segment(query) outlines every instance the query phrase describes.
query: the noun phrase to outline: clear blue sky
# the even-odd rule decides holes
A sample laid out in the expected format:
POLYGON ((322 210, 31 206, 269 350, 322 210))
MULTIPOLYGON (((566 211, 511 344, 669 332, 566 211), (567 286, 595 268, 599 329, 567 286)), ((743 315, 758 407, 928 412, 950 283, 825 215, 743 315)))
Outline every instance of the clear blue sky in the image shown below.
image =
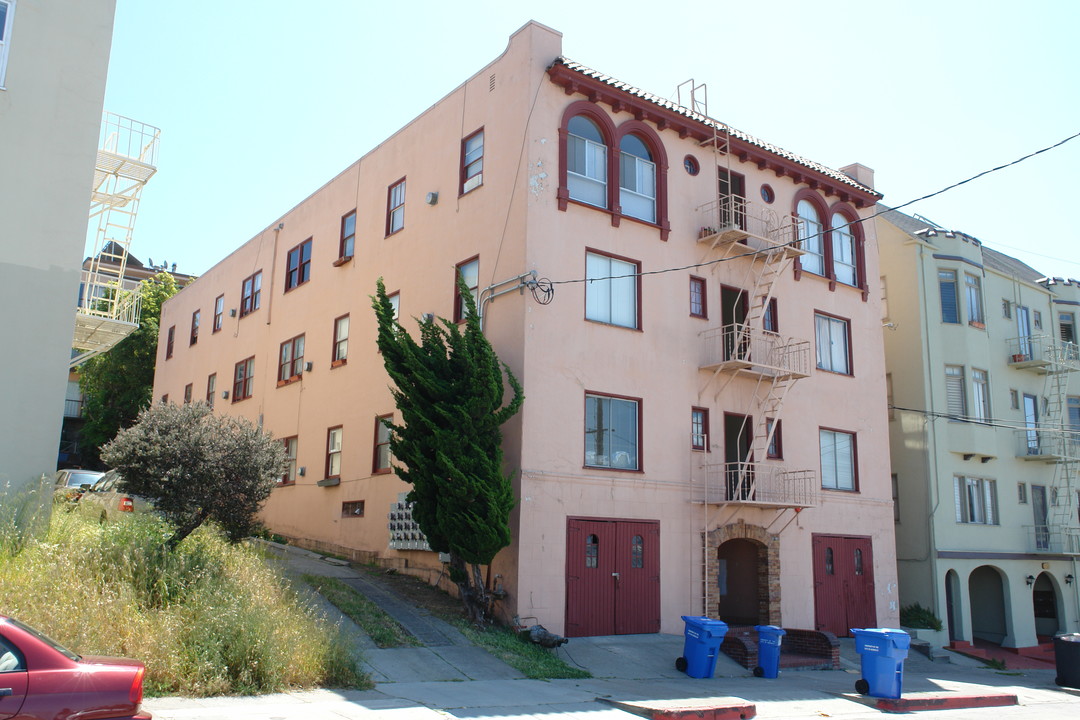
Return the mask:
MULTIPOLYGON (((188 0, 184 2, 118 0, 105 108, 162 128, 158 173, 145 189, 131 252, 138 258, 176 263, 179 272, 202 273, 504 51, 509 35, 531 18, 562 32, 564 55, 658 95, 673 97, 677 84, 690 78, 708 83, 711 116, 835 169, 856 161, 873 168, 887 204, 897 205, 1080 133, 1080 55, 1075 48, 1080 6, 1075 0, 890 0, 829 2, 696 0, 665 4, 638 0, 551 3, 341 0, 188 0)), ((905 210, 969 234, 1047 274, 1080 277, 1080 204, 1077 200, 1080 138, 1054 150, 905 210)))

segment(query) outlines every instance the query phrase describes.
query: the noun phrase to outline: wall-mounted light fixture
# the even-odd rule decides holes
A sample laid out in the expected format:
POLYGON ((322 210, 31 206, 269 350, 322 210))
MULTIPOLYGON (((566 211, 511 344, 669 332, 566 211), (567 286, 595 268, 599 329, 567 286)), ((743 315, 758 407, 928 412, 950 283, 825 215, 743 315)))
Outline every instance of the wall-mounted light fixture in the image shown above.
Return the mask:
POLYGON ((297 474, 302 477, 306 475, 306 466, 302 466, 297 469, 297 474))
POLYGON ((308 360, 305 364, 305 371, 310 373, 313 369, 313 362, 308 360))
POLYGON ((1073 583, 1075 578, 1072 574, 1067 574, 1064 579, 1067 585, 1071 585, 1073 583))
POLYGON ((426 195, 425 201, 428 205, 433 206, 437 204, 439 196, 438 192, 428 192, 426 195))
POLYGON ((229 310, 229 313, 230 317, 236 317, 237 311, 235 308, 229 310))
POLYGON ((229 391, 227 390, 223 390, 222 393, 222 398, 224 399, 228 399, 229 397, 229 391))
POLYGON ((1035 583, 1035 579, 1033 575, 1028 575, 1026 578, 1026 583, 1029 587, 1034 585, 1033 584, 1035 583))

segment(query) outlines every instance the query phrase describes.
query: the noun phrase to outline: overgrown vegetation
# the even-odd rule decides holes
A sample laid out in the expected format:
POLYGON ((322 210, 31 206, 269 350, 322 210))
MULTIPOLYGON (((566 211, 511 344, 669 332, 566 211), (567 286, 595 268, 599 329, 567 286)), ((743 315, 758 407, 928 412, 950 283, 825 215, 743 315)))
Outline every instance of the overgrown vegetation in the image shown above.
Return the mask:
POLYGON ((379 648, 402 647, 415 647, 423 645, 396 621, 366 597, 336 578, 304 574, 303 578, 309 585, 360 626, 379 648))
POLYGON ((463 604, 473 622, 482 625, 492 620, 495 598, 481 570, 511 541, 509 515, 515 503, 510 475, 502 468, 501 425, 519 411, 524 398, 522 387, 506 365, 501 363, 481 330, 476 305, 470 290, 459 274, 457 286, 464 326, 441 318, 427 317, 419 321, 419 343, 399 324, 380 277, 372 301, 378 323, 378 346, 393 384, 392 391, 402 424, 384 421, 391 434, 389 442, 397 475, 413 486, 407 499, 413 506, 412 514, 433 550, 450 554, 451 579, 457 584, 463 604), (504 375, 514 395, 504 405, 504 375))
POLYGON ((918 603, 902 607, 900 611, 900 617, 901 625, 915 629, 928 629, 938 631, 943 630, 943 625, 941 621, 934 613, 931 609, 923 607, 918 603))
POLYGON ((473 624, 459 620, 456 624, 469 640, 531 679, 590 678, 591 674, 586 670, 568 665, 553 651, 530 642, 527 637, 503 626, 493 626, 478 628, 473 624))
POLYGON ((133 427, 121 430, 101 451, 101 457, 121 474, 121 487, 150 501, 177 529, 165 542, 173 549, 204 521, 213 520, 235 541, 248 536, 257 528, 255 515, 282 474, 285 455, 283 445, 245 418, 215 413, 204 402, 182 404, 160 403, 142 411, 133 427))
POLYGON ((17 545, 5 542, 0 547, 0 609, 37 628, 81 654, 133 656, 147 664, 146 693, 196 696, 276 692, 292 688, 329 687, 371 687, 370 681, 358 671, 354 658, 338 639, 335 630, 312 605, 301 600, 280 575, 270 569, 252 548, 228 543, 222 533, 212 526, 203 526, 173 552, 162 545, 173 529, 157 517, 138 515, 104 526, 73 513, 55 513, 44 537, 17 545))

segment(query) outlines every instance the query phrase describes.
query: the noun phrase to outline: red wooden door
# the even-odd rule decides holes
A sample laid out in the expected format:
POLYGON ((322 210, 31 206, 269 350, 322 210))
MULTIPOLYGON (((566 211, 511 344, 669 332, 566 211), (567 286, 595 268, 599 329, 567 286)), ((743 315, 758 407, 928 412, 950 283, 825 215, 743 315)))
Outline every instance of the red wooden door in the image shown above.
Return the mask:
POLYGON ((872 540, 867 537, 857 537, 822 535, 815 534, 812 539, 815 615, 815 629, 831 632, 838 636, 849 636, 851 628, 875 627, 876 623, 872 550, 872 540))
POLYGON ((566 636, 575 637, 658 632, 660 619, 659 550, 659 524, 654 522, 642 522, 572 519, 568 521, 567 542, 567 579, 566 636))

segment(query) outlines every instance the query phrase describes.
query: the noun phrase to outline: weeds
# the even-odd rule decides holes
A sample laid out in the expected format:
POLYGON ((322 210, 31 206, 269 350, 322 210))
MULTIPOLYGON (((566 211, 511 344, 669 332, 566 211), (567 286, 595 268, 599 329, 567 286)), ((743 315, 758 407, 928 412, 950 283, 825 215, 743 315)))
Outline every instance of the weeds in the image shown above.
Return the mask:
POLYGON ((162 549, 162 542, 173 530, 159 518, 138 515, 104 527, 75 513, 55 513, 46 534, 36 541, 0 544, 0 608, 83 654, 134 656, 147 664, 146 690, 149 695, 180 694, 197 696, 272 692, 301 687, 370 687, 370 681, 359 672, 348 650, 338 640, 334 629, 310 603, 305 602, 249 548, 230 544, 212 527, 201 528, 171 552, 162 549))
POLYGON ((550 650, 530 642, 526 638, 510 629, 502 626, 492 626, 481 630, 463 619, 455 623, 459 630, 474 644, 479 646, 531 679, 592 678, 588 671, 570 666, 550 650))
POLYGON ((423 645, 417 639, 392 618, 366 597, 336 578, 304 574, 303 580, 354 621, 367 633, 379 648, 402 647, 417 647, 423 645))
POLYGON ((982 661, 987 668, 1000 671, 1007 669, 1006 663, 1003 659, 988 658, 982 661))

